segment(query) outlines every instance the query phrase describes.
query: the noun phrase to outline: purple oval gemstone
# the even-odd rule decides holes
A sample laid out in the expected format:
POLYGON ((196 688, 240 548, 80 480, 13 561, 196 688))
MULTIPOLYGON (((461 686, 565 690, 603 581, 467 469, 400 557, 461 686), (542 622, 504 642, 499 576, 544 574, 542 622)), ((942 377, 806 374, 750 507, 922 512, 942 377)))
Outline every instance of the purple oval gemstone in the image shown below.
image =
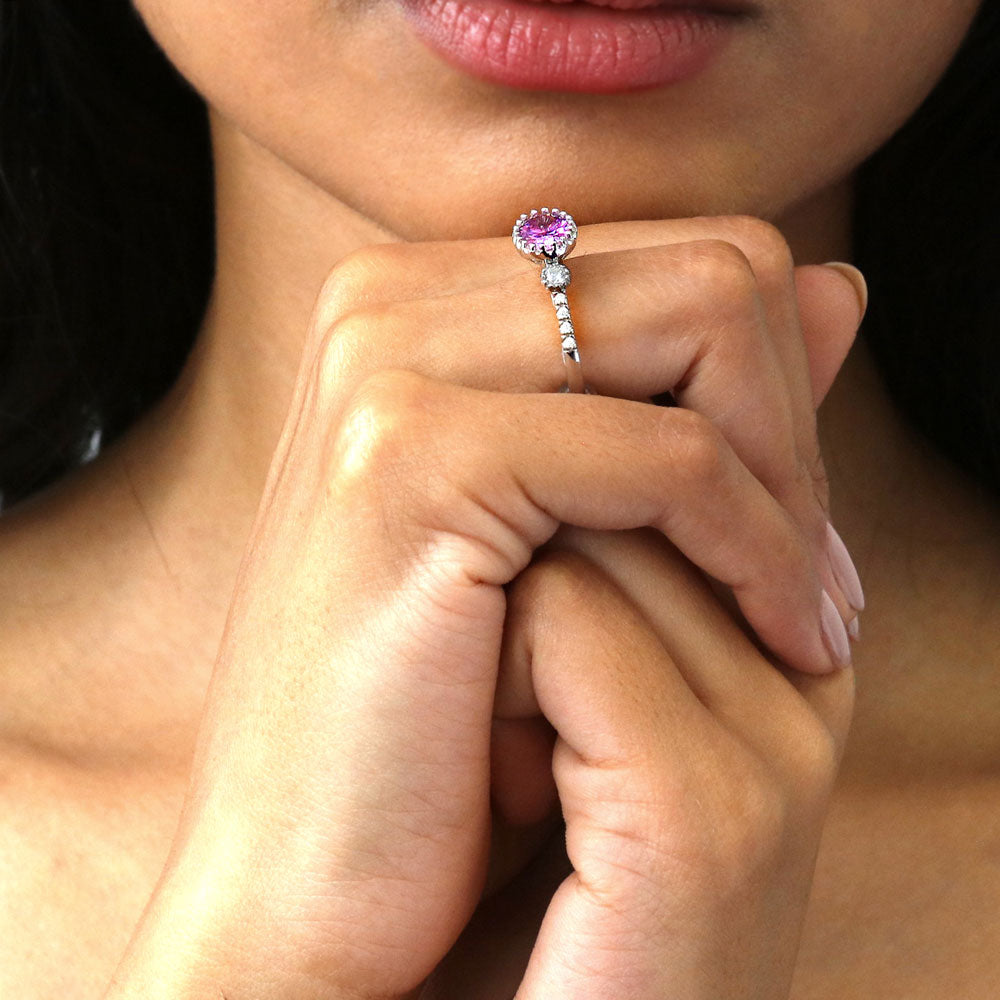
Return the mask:
POLYGON ((564 216, 553 216, 548 213, 540 213, 521 222, 519 229, 519 235, 525 242, 534 244, 538 246, 550 246, 568 241, 572 233, 572 221, 564 216))

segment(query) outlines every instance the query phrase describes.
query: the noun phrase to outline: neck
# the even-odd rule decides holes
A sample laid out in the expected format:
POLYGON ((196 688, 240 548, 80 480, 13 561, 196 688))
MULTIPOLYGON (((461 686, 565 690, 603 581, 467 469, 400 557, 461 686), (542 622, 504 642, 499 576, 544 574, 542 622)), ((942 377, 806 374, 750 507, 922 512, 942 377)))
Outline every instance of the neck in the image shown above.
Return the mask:
POLYGON ((256 507, 272 453, 287 411, 313 303, 326 274, 338 260, 361 246, 400 239, 317 186, 213 114, 213 144, 216 167, 217 267, 211 298, 195 348, 177 386, 142 429, 154 437, 158 450, 149 451, 144 440, 143 453, 172 455, 174 459, 158 463, 166 470, 177 469, 177 447, 207 478, 228 484, 224 491, 231 520, 231 501, 237 501, 244 525, 256 507), (214 427, 216 434, 205 434, 205 427, 214 427))

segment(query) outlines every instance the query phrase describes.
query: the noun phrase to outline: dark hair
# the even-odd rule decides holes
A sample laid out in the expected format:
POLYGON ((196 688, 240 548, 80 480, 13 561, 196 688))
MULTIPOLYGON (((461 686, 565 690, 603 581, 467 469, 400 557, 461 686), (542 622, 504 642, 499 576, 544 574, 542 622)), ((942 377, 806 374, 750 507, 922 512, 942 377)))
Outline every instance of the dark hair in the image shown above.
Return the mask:
MULTIPOLYGON (((107 444, 157 399, 175 379, 193 340, 207 300, 213 269, 211 166, 204 105, 152 42, 129 0, 0 0, 0 488, 8 503, 38 489, 93 453, 98 433, 107 444)), ((915 116, 858 170, 854 227, 856 260, 870 281, 871 305, 863 328, 893 399, 913 425, 994 496, 1000 496, 1000 347, 995 318, 1000 312, 998 183, 1000 179, 1000 0, 985 0, 957 56, 915 116)))
POLYGON ((1000 0, 985 0, 947 73, 907 123, 858 171, 853 224, 854 259, 868 279, 872 295, 862 331, 892 399, 914 428, 977 483, 994 502, 1000 499, 1000 230, 1000 0))
POLYGON ((214 235, 211 160, 205 107, 153 42, 129 0, 0 0, 0 490, 7 505, 48 483, 120 433, 170 385, 180 371, 204 310, 213 273, 214 235))

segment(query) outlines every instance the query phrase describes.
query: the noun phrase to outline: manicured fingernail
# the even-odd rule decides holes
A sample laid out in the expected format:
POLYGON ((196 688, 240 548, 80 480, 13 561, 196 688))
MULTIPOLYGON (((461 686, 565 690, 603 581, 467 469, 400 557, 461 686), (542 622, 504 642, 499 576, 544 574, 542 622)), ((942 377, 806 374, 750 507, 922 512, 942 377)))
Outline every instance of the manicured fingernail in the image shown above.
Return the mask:
POLYGON ((830 522, 827 522, 827 548, 829 560, 837 583, 851 607, 859 613, 865 606, 865 598, 858 572, 842 539, 830 522))
POLYGON ((856 642, 859 641, 860 636, 859 621, 859 616, 856 615, 847 625, 847 631, 850 639, 856 642))
POLYGON ((853 265, 845 262, 837 261, 833 261, 824 263, 824 266, 832 268, 840 272, 853 286, 858 298, 862 319, 867 309, 868 297, 867 283, 861 271, 853 265))
POLYGON ((848 634, 838 610, 830 596, 824 588, 822 592, 821 605, 821 628, 824 642, 837 668, 851 665, 851 654, 848 634))

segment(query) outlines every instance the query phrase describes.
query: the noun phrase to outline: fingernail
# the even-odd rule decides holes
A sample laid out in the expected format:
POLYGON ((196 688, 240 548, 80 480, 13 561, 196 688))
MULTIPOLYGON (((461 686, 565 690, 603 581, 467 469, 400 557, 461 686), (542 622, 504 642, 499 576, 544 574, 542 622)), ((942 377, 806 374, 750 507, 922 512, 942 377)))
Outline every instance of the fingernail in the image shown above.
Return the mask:
POLYGON ((856 642, 859 641, 860 636, 859 621, 859 616, 856 615, 847 625, 847 631, 850 639, 856 642))
POLYGON ((839 612, 825 588, 822 592, 821 605, 821 630, 826 647, 837 667, 844 667, 851 665, 851 654, 848 634, 839 612))
POLYGON ((828 557, 837 583, 851 607, 859 613, 865 606, 865 598, 861 582, 857 571, 843 540, 828 520, 827 525, 827 545, 828 557))
POLYGON ((857 295, 861 312, 861 319, 865 314, 868 302, 868 291, 866 279, 858 268, 848 263, 839 261, 832 261, 824 263, 824 266, 832 268, 841 273, 853 286, 857 295))

